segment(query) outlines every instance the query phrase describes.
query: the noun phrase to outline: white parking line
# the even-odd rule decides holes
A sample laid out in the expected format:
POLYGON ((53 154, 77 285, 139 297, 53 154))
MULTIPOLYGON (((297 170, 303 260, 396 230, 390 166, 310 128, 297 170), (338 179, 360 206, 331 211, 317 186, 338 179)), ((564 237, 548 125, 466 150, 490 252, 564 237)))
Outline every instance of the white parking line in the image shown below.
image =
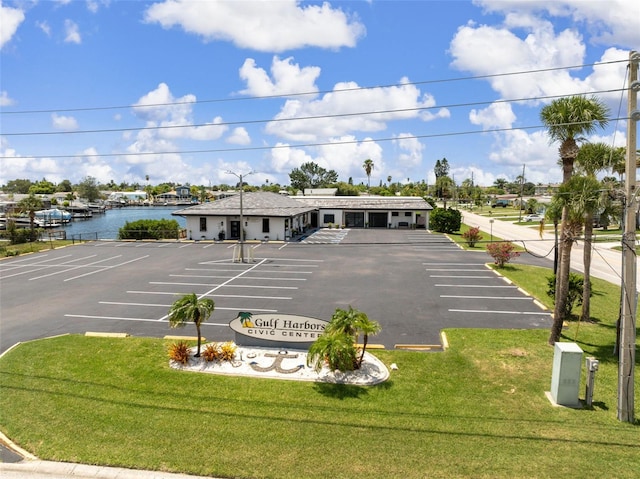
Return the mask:
MULTIPOLYGON (((245 276, 243 279, 257 280, 276 281, 307 281, 307 278, 282 278, 260 277, 256 277, 252 276, 252 277, 245 276)), ((201 278, 220 279, 224 279, 229 277, 227 276, 221 276, 199 275, 189 275, 171 274, 170 277, 193 278, 201 278)))
MULTIPOLYGON (((232 298, 255 299, 263 299, 286 300, 290 300, 293 298, 291 297, 265 296, 245 295, 218 294, 217 294, 206 293, 198 296, 201 297, 225 297, 232 298)), ((126 292, 129 294, 136 294, 159 295, 168 295, 176 297, 181 296, 181 293, 173 292, 164 292, 142 291, 138 291, 132 290, 126 292)))
POLYGON ((550 312, 534 312, 512 311, 488 310, 473 310, 453 309, 449 309, 448 312, 471 313, 475 314, 479 313, 496 314, 503 314, 524 315, 541 315, 550 316, 550 312))
MULTIPOLYGON (((74 265, 67 268, 61 271, 58 271, 43 275, 35 277, 29 279, 29 281, 36 280, 56 275, 65 273, 71 271, 82 268, 91 267, 97 267, 102 268, 102 266, 96 266, 107 261, 121 257, 121 254, 116 256, 112 257, 93 262, 85 265, 74 265)), ((90 257, 96 256, 95 254, 90 257)), ((64 267, 66 265, 63 263, 64 267)))
POLYGON ((434 287, 440 287, 463 288, 507 288, 516 289, 516 287, 511 285, 474 285, 462 284, 464 285, 458 284, 435 284, 434 287))
POLYGON ((494 296, 484 296, 462 295, 440 295, 441 298, 464 299, 480 299, 503 300, 525 300, 530 301, 533 299, 530 297, 516 297, 494 296))
POLYGON ((149 257, 149 254, 141 257, 121 263, 115 265, 103 267, 91 272, 86 273, 81 275, 70 278, 65 279, 64 281, 70 281, 85 277, 93 274, 102 272, 107 270, 112 269, 128 264, 144 259, 149 257))
POLYGON ((259 286, 251 285, 242 285, 228 284, 222 283, 218 284, 198 283, 167 282, 149 282, 149 284, 162 285, 190 286, 204 286, 206 287, 213 286, 229 288, 241 288, 278 289, 297 290, 299 287, 291 286, 271 286, 257 285, 259 286))
MULTIPOLYGON (((99 304, 129 306, 136 307, 134 306, 149 307, 157 307, 168 308, 172 306, 169 304, 163 304, 143 303, 121 302, 100 301, 99 304)), ((216 311, 221 310, 227 310, 236 311, 241 308, 219 307, 219 306, 215 308, 216 311)), ((272 309, 268 309, 252 308, 252 311, 271 312, 277 312, 277 310, 272 309)))
POLYGON ((473 278, 482 279, 495 279, 494 275, 490 276, 470 275, 429 275, 429 277, 434 278, 463 278, 470 279, 468 278, 475 279, 473 278))

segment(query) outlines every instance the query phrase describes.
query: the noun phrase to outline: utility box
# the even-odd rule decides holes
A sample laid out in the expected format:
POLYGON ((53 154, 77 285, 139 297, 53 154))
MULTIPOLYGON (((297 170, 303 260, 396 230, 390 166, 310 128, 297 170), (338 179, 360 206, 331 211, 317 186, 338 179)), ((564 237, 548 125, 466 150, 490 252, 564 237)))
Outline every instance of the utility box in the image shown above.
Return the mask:
POLYGON ((583 352, 579 346, 575 343, 563 342, 555 342, 551 389, 551 399, 557 404, 572 407, 580 407, 579 394, 579 389, 581 376, 582 358, 583 352))

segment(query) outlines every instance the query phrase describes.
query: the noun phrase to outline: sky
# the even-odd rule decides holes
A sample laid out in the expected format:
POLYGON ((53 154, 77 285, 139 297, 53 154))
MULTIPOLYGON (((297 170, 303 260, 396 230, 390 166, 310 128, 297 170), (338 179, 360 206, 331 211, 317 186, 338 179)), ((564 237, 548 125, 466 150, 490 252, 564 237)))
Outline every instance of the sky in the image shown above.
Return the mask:
POLYGON ((240 174, 249 185, 289 184, 289 172, 309 161, 338 173, 340 180, 367 184, 363 161, 373 160, 370 183, 435 181, 434 164, 446 157, 456 184, 471 178, 476 185, 490 186, 498 177, 513 181, 524 172, 526 181, 545 184, 561 181, 557 144, 551 143, 540 120, 540 109, 557 97, 581 94, 596 96, 610 108, 610 124, 585 140, 625 147, 627 134, 627 69, 630 50, 640 50, 640 4, 637 0, 311 1, 278 0, 234 1, 0 0, 0 186, 13 179, 79 182, 89 176, 103 183, 157 184, 165 182, 196 185, 237 184, 240 174))

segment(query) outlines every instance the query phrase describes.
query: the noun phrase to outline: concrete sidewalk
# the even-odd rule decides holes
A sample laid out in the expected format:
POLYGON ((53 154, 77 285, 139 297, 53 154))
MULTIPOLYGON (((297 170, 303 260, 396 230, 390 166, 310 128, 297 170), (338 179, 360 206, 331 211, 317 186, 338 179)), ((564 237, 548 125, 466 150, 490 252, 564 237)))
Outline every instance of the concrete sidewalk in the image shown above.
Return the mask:
POLYGON ((4 479, 83 479, 88 478, 99 479, 205 479, 205 476, 193 476, 182 474, 167 473, 120 468, 96 466, 25 459, 17 463, 0 463, 0 476, 4 479))
MULTIPOLYGON (((545 232, 540 236, 537 226, 532 222, 531 226, 517 225, 510 221, 505 221, 494 218, 483 216, 467 211, 463 211, 463 222, 470 226, 480 227, 482 231, 487 232, 495 237, 510 241, 525 247, 527 251, 536 256, 542 256, 548 259, 551 267, 553 266, 555 238, 553 232, 545 232), (493 224, 489 221, 493 219, 493 224)), ((591 275, 615 284, 621 284, 622 257, 621 252, 611 249, 614 244, 610 243, 596 243, 593 247, 592 254, 591 275)), ((583 253, 584 241, 579 241, 572 247, 571 260, 571 268, 583 273, 583 253)), ((637 283, 640 287, 640 269, 637 273, 637 283)), ((490 238, 483 238, 483 240, 490 240, 490 238)))

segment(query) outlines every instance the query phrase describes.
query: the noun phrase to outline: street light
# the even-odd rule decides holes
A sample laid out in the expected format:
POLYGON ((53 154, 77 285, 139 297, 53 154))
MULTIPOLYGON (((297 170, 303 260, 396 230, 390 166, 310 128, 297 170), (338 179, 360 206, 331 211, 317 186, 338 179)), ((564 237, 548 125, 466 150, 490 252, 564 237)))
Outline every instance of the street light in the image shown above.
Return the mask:
MULTIPOLYGON (((240 187, 240 239, 239 243, 240 247, 240 260, 243 264, 245 262, 244 255, 244 229, 243 210, 243 174, 239 174, 229 170, 227 170, 226 173, 231 174, 235 176, 239 179, 240 187)), ((254 171, 250 171, 244 175, 247 176, 254 173, 254 171)))

